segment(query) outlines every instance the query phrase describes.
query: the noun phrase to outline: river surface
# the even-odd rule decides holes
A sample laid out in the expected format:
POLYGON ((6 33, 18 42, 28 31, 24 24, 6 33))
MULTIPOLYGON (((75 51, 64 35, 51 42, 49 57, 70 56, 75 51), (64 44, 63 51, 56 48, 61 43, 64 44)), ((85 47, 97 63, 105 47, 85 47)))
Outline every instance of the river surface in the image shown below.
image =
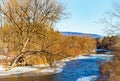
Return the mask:
POLYGON ((0 77, 0 81, 95 81, 93 80, 101 75, 100 72, 100 63, 107 62, 112 58, 108 56, 110 55, 99 54, 97 55, 84 56, 86 57, 84 58, 79 58, 75 60, 69 61, 66 62, 66 67, 65 65, 62 69, 64 70, 60 72, 60 73, 48 75, 41 75, 34 72, 30 72, 16 75, 3 77, 0 77), (27 75, 29 76, 24 76, 27 75))

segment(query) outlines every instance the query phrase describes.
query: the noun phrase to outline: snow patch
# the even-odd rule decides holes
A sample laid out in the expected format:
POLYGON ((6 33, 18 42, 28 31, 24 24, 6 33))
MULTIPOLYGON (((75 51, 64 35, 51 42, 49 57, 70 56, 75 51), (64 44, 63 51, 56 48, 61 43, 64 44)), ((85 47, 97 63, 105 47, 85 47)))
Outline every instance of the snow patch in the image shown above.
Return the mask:
POLYGON ((0 55, 0 59, 3 60, 1 59, 6 59, 7 57, 8 56, 0 55))
POLYGON ((37 68, 29 67, 31 66, 21 67, 17 67, 7 71, 6 70, 5 68, 1 66, 0 69, 0 76, 12 75, 13 74, 18 74, 26 72, 33 71, 37 70, 37 68))
POLYGON ((38 73, 47 74, 54 74, 62 72, 64 70, 61 68, 45 68, 43 69, 38 71, 38 73))
POLYGON ((76 60, 77 59, 87 59, 91 57, 88 56, 81 56, 73 58, 76 60))
POLYGON ((5 71, 5 68, 2 66, 0 66, 0 72, 3 71, 5 71))
POLYGON ((88 56, 84 56, 80 55, 81 56, 71 57, 61 60, 63 62, 67 62, 73 60, 81 59, 85 59, 92 58, 88 56))
POLYGON ((93 59, 99 57, 106 57, 104 58, 109 57, 107 58, 112 57, 113 57, 113 55, 101 54, 89 54, 88 56, 80 55, 75 57, 71 57, 61 60, 61 62, 67 62, 72 60, 83 59, 93 59))
POLYGON ((49 67, 49 64, 41 64, 39 65, 32 65, 35 67, 49 67))
POLYGON ((102 54, 91 54, 88 56, 99 56, 102 57, 100 56, 107 57, 113 57, 114 55, 102 54))
POLYGON ((61 68, 65 66, 65 63, 61 62, 57 62, 55 63, 56 67, 54 68, 50 68, 49 65, 39 64, 41 65, 28 66, 20 67, 16 67, 10 70, 6 71, 6 70, 7 69, 2 66, 0 66, 0 76, 5 76, 14 74, 18 74, 28 72, 33 71, 40 74, 55 74, 60 72, 64 70, 61 68))
POLYGON ((90 76, 86 77, 79 78, 75 81, 94 81, 99 77, 95 76, 90 76))

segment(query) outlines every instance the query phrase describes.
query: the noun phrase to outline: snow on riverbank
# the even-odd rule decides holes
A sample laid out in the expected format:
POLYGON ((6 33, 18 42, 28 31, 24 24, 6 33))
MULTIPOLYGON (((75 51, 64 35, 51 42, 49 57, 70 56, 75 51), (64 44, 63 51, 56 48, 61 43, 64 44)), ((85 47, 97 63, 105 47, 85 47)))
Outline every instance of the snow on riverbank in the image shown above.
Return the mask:
MULTIPOLYGON (((64 63, 67 61, 79 59, 84 59, 95 58, 100 56, 107 57, 111 57, 114 55, 109 55, 101 54, 97 55, 95 54, 91 54, 93 55, 83 56, 78 56, 69 58, 59 61, 55 63, 56 67, 54 68, 49 68, 49 65, 43 65, 45 64, 30 66, 20 67, 16 67, 10 70, 6 71, 6 69, 2 66, 0 66, 0 76, 4 76, 8 75, 17 74, 28 72, 32 71, 36 72, 40 74, 40 73, 45 74, 55 74, 60 72, 64 69, 61 68, 63 67, 67 64, 64 63)), ((77 81, 87 81, 85 80, 80 80, 80 79, 77 81)), ((82 79, 84 79, 83 77, 82 79)))
POLYGON ((10 70, 6 71, 6 69, 4 67, 0 66, 0 76, 12 75, 13 74, 18 74, 26 72, 33 71, 37 70, 37 68, 32 67, 28 66, 24 67, 16 67, 10 70))
POLYGON ((85 56, 79 55, 80 56, 66 58, 66 59, 61 60, 62 62, 66 62, 72 60, 82 59, 86 59, 91 58, 89 56, 85 56))
POLYGON ((113 57, 115 55, 103 54, 91 54, 88 56, 98 56, 109 57, 113 57))
POLYGON ((0 59, 6 59, 7 57, 2 55, 1 57, 0 55, 0 59))
POLYGON ((38 72, 36 73, 46 74, 46 75, 50 74, 54 74, 62 72, 64 70, 61 68, 45 68, 41 70, 36 71, 38 72))
POLYGON ((87 77, 83 77, 76 80, 77 81, 94 81, 99 77, 95 76, 89 76, 87 77))
POLYGON ((0 66, 0 76, 5 76, 10 75, 23 73, 27 72, 31 72, 32 71, 37 73, 46 74, 55 74, 60 72, 64 69, 61 68, 65 66, 65 63, 61 62, 57 62, 56 64, 56 68, 50 68, 49 65, 43 65, 45 64, 31 66, 17 67, 14 68, 10 70, 6 71, 6 69, 2 66, 0 66))
POLYGON ((61 60, 62 62, 66 62, 71 60, 84 59, 90 59, 88 58, 92 59, 91 58, 103 57, 107 58, 106 57, 110 58, 108 57, 113 57, 113 55, 101 54, 91 54, 84 56, 83 54, 82 56, 80 55, 75 57, 71 57, 61 60))

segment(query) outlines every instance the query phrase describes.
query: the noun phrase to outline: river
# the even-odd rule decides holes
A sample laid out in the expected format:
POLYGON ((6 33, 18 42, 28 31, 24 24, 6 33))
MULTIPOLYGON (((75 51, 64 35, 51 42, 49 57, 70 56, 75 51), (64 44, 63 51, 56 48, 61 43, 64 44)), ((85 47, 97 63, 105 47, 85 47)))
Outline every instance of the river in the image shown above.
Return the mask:
POLYGON ((64 70, 56 74, 46 75, 41 75, 37 73, 33 72, 30 72, 16 75, 10 76, 0 77, 0 81, 94 81, 95 79, 101 75, 100 72, 100 63, 107 62, 111 59, 111 56, 110 55, 100 54, 96 54, 98 55, 94 55, 84 56, 84 58, 78 58, 75 60, 68 61, 66 62, 66 66, 65 66, 61 69, 64 70))

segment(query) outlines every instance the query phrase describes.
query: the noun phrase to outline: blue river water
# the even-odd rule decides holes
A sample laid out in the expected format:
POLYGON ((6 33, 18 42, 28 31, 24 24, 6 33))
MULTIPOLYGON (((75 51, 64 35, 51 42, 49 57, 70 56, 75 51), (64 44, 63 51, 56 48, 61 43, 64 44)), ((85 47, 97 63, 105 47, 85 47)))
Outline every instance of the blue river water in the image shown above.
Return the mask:
POLYGON ((92 81, 89 79, 93 76, 98 77, 101 75, 100 72, 100 63, 107 62, 111 60, 111 57, 102 55, 95 55, 93 56, 87 56, 88 58, 83 59, 79 59, 71 61, 66 62, 67 65, 64 67, 62 72, 58 74, 55 75, 54 81, 83 81, 81 80, 86 81, 84 80, 88 81, 92 81), (90 78, 80 79, 81 78, 85 78, 83 77, 88 77, 90 78))

